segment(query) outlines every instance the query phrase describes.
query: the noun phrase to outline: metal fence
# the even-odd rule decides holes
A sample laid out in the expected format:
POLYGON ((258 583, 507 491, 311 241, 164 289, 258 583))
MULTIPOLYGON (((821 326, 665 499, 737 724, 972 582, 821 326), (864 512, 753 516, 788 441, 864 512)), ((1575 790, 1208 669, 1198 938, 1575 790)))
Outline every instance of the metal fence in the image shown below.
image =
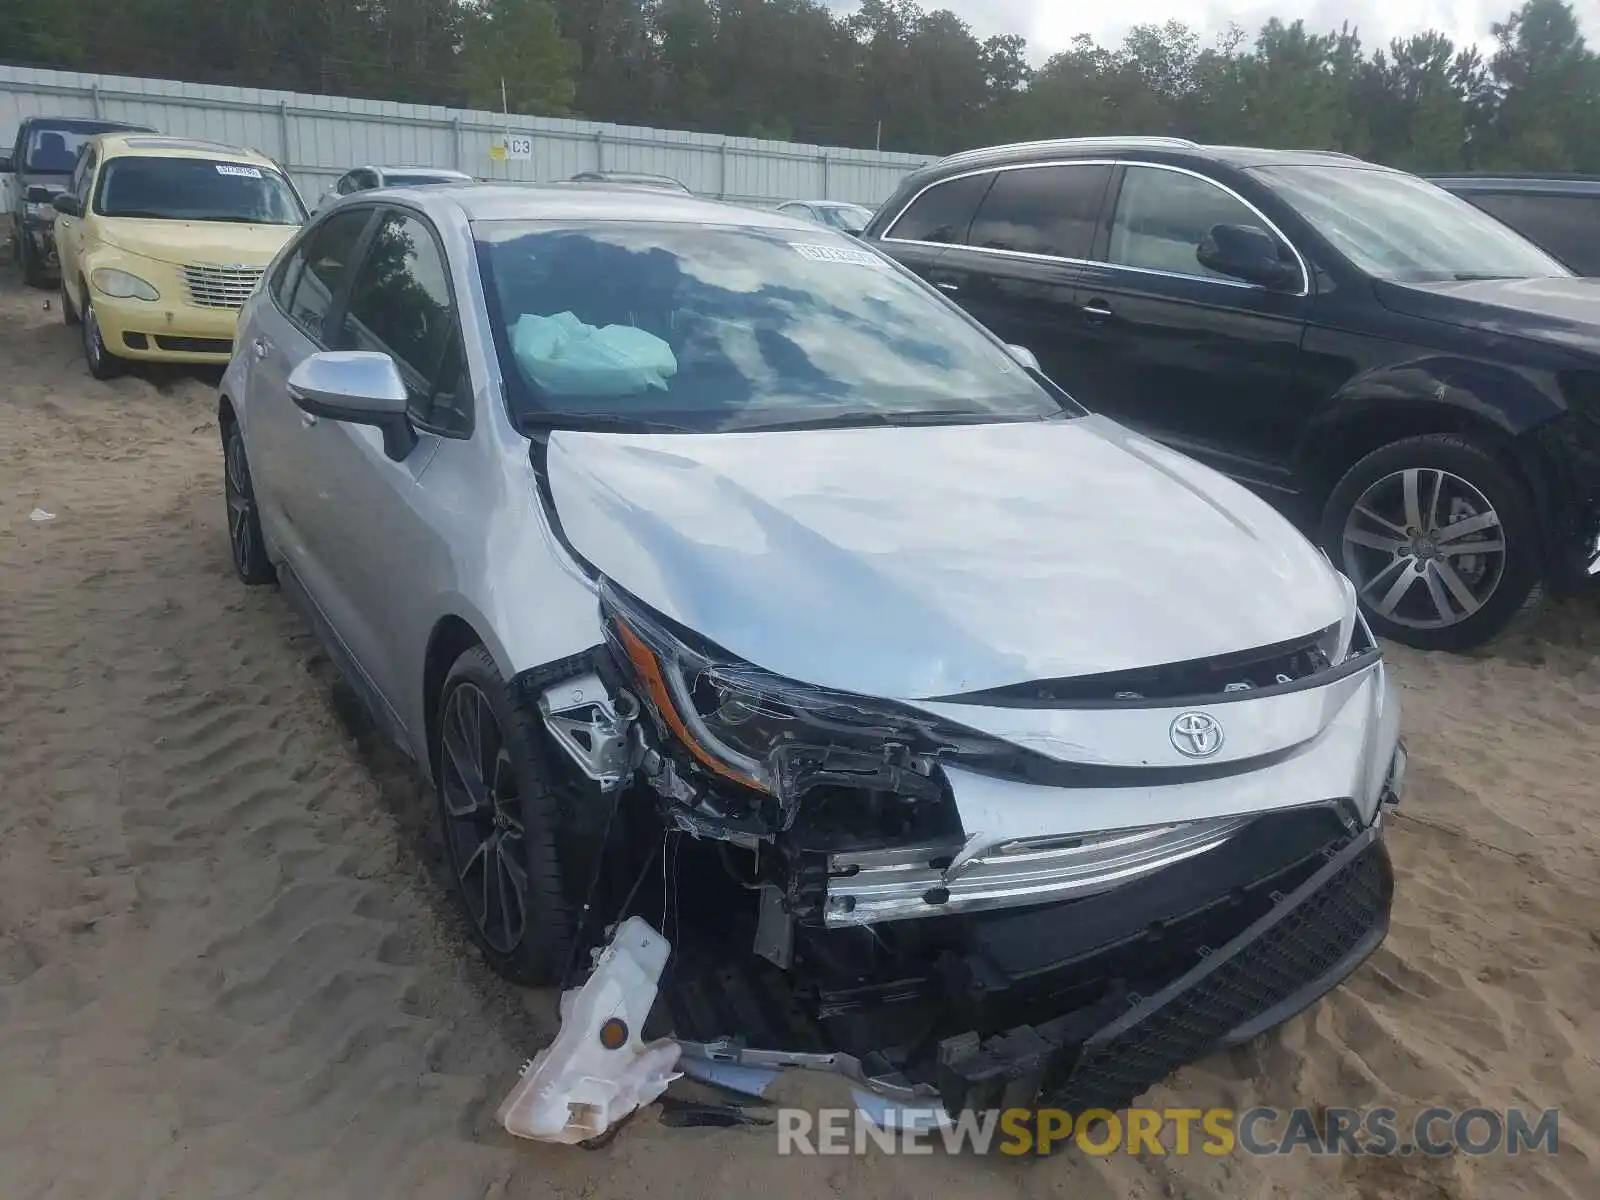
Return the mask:
POLYGON ((626 170, 665 174, 679 179, 697 194, 744 202, 769 203, 789 199, 841 199, 874 206, 889 195, 904 174, 928 160, 918 156, 568 120, 215 85, 0 66, 0 147, 11 147, 19 121, 30 115, 93 116, 151 126, 163 132, 255 148, 284 165, 312 205, 349 167, 367 164, 448 166, 480 178, 523 182, 561 180, 586 170, 626 170), (509 141, 527 158, 502 160, 490 152, 509 141))

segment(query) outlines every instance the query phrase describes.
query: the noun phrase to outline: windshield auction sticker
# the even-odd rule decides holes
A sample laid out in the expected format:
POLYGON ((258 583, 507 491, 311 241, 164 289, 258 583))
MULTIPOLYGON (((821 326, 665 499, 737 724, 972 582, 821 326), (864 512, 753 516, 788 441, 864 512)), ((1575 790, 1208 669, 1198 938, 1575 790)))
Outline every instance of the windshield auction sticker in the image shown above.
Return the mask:
POLYGON ((225 164, 216 164, 216 171, 221 175, 255 179, 263 179, 262 173, 259 168, 248 166, 225 164))
POLYGON ((804 257, 817 262, 871 266, 881 266, 881 260, 874 254, 868 251, 844 247, 802 243, 790 243, 791 248, 804 257))

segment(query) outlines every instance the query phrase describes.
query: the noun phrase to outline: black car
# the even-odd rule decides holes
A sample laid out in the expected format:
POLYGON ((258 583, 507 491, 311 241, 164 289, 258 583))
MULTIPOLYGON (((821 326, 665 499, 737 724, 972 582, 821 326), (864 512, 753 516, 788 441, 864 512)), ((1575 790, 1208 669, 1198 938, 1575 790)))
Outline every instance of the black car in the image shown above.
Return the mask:
POLYGON ((1483 642, 1505 627, 1545 583, 1576 584, 1600 572, 1600 282, 1581 278, 1500 222, 1421 178, 1340 155, 1207 146, 1178 139, 1068 139, 979 150, 944 159, 910 175, 869 224, 865 238, 945 292, 1007 341, 1031 350, 1046 374, 1081 402, 1215 467, 1314 520, 1328 553, 1357 587, 1374 629, 1416 647, 1461 649, 1483 642))
POLYGON ((95 119, 56 117, 29 117, 20 124, 10 156, 0 155, 0 174, 13 174, 10 217, 13 251, 30 285, 49 286, 55 282, 57 263, 53 234, 53 196, 66 190, 82 144, 96 134, 115 131, 154 132, 149 127, 95 119))
POLYGON ((1600 176, 1475 175, 1433 178, 1433 182, 1509 225, 1582 276, 1600 276, 1600 176))

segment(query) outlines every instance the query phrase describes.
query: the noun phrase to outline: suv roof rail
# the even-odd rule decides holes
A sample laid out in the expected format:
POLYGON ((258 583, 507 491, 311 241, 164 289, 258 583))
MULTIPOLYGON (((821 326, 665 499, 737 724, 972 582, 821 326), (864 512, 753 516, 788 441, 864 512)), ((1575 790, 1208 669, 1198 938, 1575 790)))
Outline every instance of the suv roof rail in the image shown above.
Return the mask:
POLYGON ((1200 149, 1199 143, 1187 138, 1167 136, 1147 136, 1095 135, 1014 143, 978 148, 953 154, 937 160, 938 164, 954 164, 977 159, 999 152, 1068 150, 1076 148, 1123 146, 1131 148, 1146 147, 1165 147, 1187 149, 1200 149))

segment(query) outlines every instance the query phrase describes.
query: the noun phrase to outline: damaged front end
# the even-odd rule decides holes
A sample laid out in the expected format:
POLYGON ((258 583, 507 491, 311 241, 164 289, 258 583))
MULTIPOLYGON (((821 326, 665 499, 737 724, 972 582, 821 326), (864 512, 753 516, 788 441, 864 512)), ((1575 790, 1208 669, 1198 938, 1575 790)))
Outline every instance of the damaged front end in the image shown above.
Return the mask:
POLYGON ((1312 636, 1239 656, 916 703, 852 696, 775 677, 730 657, 601 579, 599 586, 605 641, 578 671, 531 694, 563 770, 584 852, 581 945, 596 947, 624 919, 642 914, 673 943, 650 1032, 674 1038, 688 1073, 725 1064, 831 1070, 898 1102, 937 1104, 949 1112, 1052 1102, 1076 1109, 1124 1105, 1184 1062, 1254 1036, 1297 1012, 1343 979, 1385 936, 1393 881, 1379 831, 1382 804, 1396 802, 1404 768, 1393 691, 1371 637, 1356 614, 1312 636))

